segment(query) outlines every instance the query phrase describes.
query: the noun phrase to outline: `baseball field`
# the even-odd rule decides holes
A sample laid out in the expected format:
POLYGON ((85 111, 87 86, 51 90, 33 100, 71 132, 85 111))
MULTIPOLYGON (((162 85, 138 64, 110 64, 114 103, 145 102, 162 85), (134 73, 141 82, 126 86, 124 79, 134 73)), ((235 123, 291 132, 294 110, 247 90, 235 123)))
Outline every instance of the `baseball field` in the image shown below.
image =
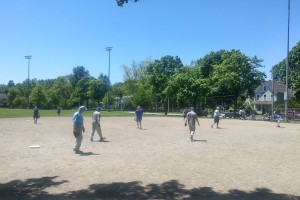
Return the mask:
POLYGON ((70 117, 43 117, 39 119, 38 124, 34 124, 32 118, 0 118, 0 200, 39 199, 153 199, 207 199, 216 200, 235 199, 300 200, 300 124, 282 123, 279 129, 271 122, 224 119, 220 121, 220 129, 211 128, 212 118, 200 118, 200 126, 196 128, 195 141, 190 143, 188 130, 181 117, 163 117, 147 116, 143 118, 142 130, 137 129, 133 117, 102 117, 101 124, 103 134, 106 138, 105 142, 98 142, 99 136, 95 133, 94 143, 90 141, 91 116, 84 116, 86 131, 83 136, 83 141, 81 146, 82 154, 74 154, 72 149, 75 143, 75 139, 72 133, 72 123, 70 117))

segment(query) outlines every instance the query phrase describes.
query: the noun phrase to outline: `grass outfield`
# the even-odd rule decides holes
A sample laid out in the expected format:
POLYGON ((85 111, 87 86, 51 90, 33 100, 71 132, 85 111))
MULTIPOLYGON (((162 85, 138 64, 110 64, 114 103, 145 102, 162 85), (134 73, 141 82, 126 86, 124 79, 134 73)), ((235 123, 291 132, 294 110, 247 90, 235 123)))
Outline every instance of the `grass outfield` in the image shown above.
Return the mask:
MULTIPOLYGON (((14 109, 4 108, 0 108, 0 118, 15 118, 28 117, 32 117, 32 114, 33 110, 31 109, 14 109)), ((102 115, 106 117, 132 117, 133 115, 134 114, 127 111, 113 111, 109 112, 105 111, 101 111, 102 115)), ((39 111, 41 117, 52 117, 57 116, 57 114, 56 110, 42 110, 41 108, 40 113, 39 111)), ((61 116, 69 117, 73 115, 76 110, 62 110, 61 112, 61 116)), ((85 116, 91 116, 94 111, 93 110, 89 110, 84 113, 85 116)))

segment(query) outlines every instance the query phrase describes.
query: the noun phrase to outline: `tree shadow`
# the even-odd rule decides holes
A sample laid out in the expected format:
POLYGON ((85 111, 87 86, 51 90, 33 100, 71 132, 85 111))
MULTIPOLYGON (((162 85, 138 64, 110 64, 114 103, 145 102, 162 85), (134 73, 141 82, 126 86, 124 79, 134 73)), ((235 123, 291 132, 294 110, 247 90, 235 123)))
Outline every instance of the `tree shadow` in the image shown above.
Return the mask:
POLYGON ((55 181, 53 180, 57 178, 57 176, 52 176, 54 177, 48 177, 34 178, 23 180, 14 180, 7 183, 0 183, 0 199, 14 200, 25 199, 41 199, 45 197, 51 196, 48 192, 44 191, 47 188, 52 187, 56 187, 64 183, 69 182, 65 180, 61 181, 55 181))
POLYGON ((10 182, 0 184, 0 199, 11 200, 15 200, 19 199, 26 200, 28 199, 33 200, 44 199, 51 200, 58 199, 62 200, 69 199, 76 200, 95 199, 99 200, 104 199, 173 199, 190 200, 194 199, 225 200, 234 200, 238 199, 247 200, 299 200, 300 196, 297 196, 285 194, 278 194, 273 192, 267 188, 258 188, 253 191, 245 191, 234 189, 224 193, 219 192, 210 187, 202 187, 190 189, 186 189, 184 185, 175 180, 171 180, 160 184, 155 184, 143 185, 142 182, 135 181, 131 182, 118 182, 107 184, 91 184, 88 189, 85 189, 58 194, 54 194, 46 192, 45 189, 49 187, 57 187, 65 183, 70 182, 65 180, 61 181, 55 181, 56 176, 52 177, 45 177, 33 179, 21 180, 14 180, 10 182))

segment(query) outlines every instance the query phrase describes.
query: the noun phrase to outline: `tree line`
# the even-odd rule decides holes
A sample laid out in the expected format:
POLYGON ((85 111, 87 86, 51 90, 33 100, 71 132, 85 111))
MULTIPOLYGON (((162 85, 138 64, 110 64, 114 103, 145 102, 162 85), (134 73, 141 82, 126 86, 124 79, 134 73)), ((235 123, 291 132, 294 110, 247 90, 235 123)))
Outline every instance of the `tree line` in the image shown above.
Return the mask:
POLYGON ((7 93, 7 101, 5 106, 12 108, 27 108, 29 99, 29 107, 36 106, 47 109, 52 109, 58 106, 62 107, 66 109, 76 107, 83 104, 89 107, 95 107, 101 105, 104 107, 108 106, 106 102, 109 93, 110 99, 110 105, 115 109, 132 109, 136 106, 139 105, 148 110, 162 111, 166 113, 171 109, 175 111, 184 107, 192 106, 202 108, 212 108, 217 105, 221 105, 227 108, 231 106, 236 110, 241 99, 248 97, 253 97, 255 88, 261 84, 266 76, 263 72, 259 71, 262 61, 256 57, 249 57, 239 51, 240 50, 221 50, 216 52, 212 52, 202 58, 192 62, 190 66, 184 66, 178 56, 172 56, 168 55, 156 60, 145 60, 138 63, 134 61, 130 66, 122 65, 124 81, 112 84, 106 75, 100 74, 97 78, 90 76, 89 71, 82 66, 75 67, 72 74, 59 77, 55 79, 40 80, 34 79, 30 80, 26 80, 21 83, 15 84, 12 80, 6 85, 0 84, 0 93, 7 93), (29 83, 29 94, 28 91, 28 81, 29 83))
MULTIPOLYGON (((139 62, 133 61, 130 66, 122 65, 123 75, 123 82, 111 84, 109 78, 102 73, 96 78, 90 75, 88 70, 81 66, 74 67, 72 74, 61 76, 55 79, 39 80, 35 79, 25 80, 21 83, 15 84, 12 80, 6 85, 0 83, 0 93, 5 93, 7 96, 7 102, 2 102, 2 106, 13 108, 26 108, 36 106, 47 109, 57 108, 59 106, 65 109, 73 108, 83 104, 89 107, 93 107, 102 106, 107 108, 107 98, 110 97, 110 105, 112 109, 122 109, 129 110, 134 109, 138 104, 147 110, 164 112, 166 115, 168 111, 178 111, 185 107, 193 106, 197 108, 207 109, 211 109, 218 105, 226 109, 230 108, 234 110, 245 107, 244 100, 249 97, 253 97, 255 89, 265 81, 266 75, 258 69, 262 67, 262 60, 257 58, 256 56, 252 57, 247 56, 238 50, 222 50, 210 53, 194 61, 188 66, 184 66, 179 57, 167 55, 157 60, 146 60, 139 62)), ((300 97, 300 42, 291 50, 289 64, 290 68, 289 85, 295 92, 296 98, 292 101, 297 103, 300 97)), ((285 58, 272 68, 275 80, 281 80, 285 83, 285 58)))

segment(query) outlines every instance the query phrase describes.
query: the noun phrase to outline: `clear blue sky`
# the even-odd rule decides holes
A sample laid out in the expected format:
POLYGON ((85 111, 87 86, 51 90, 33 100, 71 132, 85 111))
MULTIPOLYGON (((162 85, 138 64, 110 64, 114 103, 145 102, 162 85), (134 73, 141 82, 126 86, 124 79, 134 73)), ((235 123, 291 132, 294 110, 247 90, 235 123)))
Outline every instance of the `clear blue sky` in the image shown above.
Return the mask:
MULTIPOLYGON (((150 58, 154 60, 167 55, 180 57, 184 65, 189 65, 194 60, 198 59, 208 54, 212 51, 238 49, 246 55, 251 57, 255 55, 264 60, 261 71, 265 71, 270 79, 270 68, 286 57, 287 53, 287 26, 288 0, 141 0, 136 3, 131 2, 122 8, 118 7, 115 0, 2 0, 0 8, 0 83, 7 84, 9 80, 19 83, 27 79, 27 61, 23 56, 32 55, 31 63, 30 78, 45 79, 71 74, 74 67, 83 65, 93 77, 98 77, 100 73, 108 74, 108 53, 104 48, 112 45, 111 58, 111 83, 123 82, 123 72, 120 65, 130 66, 133 60, 139 62, 150 58)), ((290 41, 290 50, 300 39, 300 0, 291 0, 290 41)))

